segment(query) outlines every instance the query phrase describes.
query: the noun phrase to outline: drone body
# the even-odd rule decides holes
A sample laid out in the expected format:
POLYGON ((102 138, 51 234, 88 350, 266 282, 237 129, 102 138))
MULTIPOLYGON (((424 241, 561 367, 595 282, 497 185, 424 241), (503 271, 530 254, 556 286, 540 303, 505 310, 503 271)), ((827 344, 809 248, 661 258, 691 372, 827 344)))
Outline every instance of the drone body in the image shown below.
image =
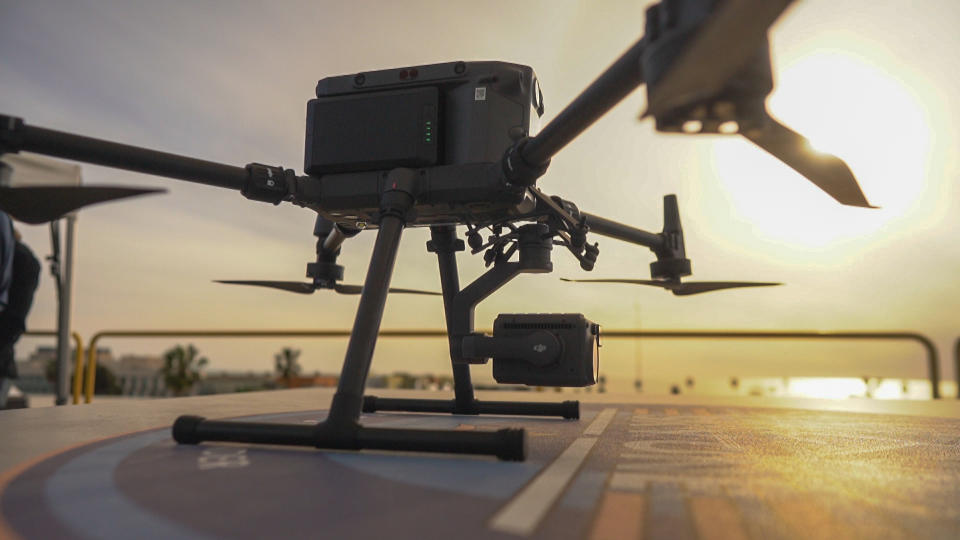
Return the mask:
MULTIPOLYGON (((289 169, 255 163, 234 167, 30 126, 13 117, 0 117, 0 152, 30 151, 238 190, 248 199, 276 204, 287 201, 316 211, 317 260, 306 269, 311 282, 227 281, 305 293, 325 288, 361 296, 338 387, 327 419, 315 426, 285 426, 179 418, 172 431, 181 444, 212 440, 305 445, 344 449, 360 448, 490 454, 506 459, 524 459, 523 431, 504 430, 494 433, 379 429, 360 426, 360 413, 386 409, 469 414, 492 413, 579 417, 577 403, 545 404, 477 401, 474 396, 468 365, 492 361, 499 381, 540 385, 583 386, 595 383, 599 328, 580 314, 505 315, 492 337, 474 331, 475 305, 521 273, 550 273, 553 245, 565 247, 588 272, 595 267, 600 249, 587 240, 591 232, 644 246, 655 253, 650 279, 631 282, 659 286, 680 295, 771 283, 727 282, 680 282, 690 271, 675 196, 664 198, 664 228, 656 234, 583 212, 573 202, 545 195, 535 184, 548 170, 551 157, 641 84, 647 83, 649 111, 659 131, 741 134, 776 155, 844 204, 869 206, 848 168, 837 157, 819 158, 801 149, 803 139, 765 114, 764 101, 772 86, 766 30, 790 2, 786 0, 665 0, 647 12, 647 33, 539 132, 536 127, 544 108, 539 84, 531 67, 501 62, 452 62, 358 73, 322 79, 307 109, 304 177, 289 169), (430 226, 431 240, 426 247, 438 257, 455 382, 454 400, 386 400, 362 395, 388 292, 423 292, 389 288, 402 230, 410 226, 430 226), (335 263, 343 241, 365 229, 377 229, 377 239, 363 287, 339 284, 344 269, 335 263), (466 225, 470 251, 483 252, 489 271, 461 289, 455 255, 467 247, 456 236, 456 225, 466 225)), ((16 216, 24 204, 4 195, 14 188, 0 188, 0 207, 16 216)))

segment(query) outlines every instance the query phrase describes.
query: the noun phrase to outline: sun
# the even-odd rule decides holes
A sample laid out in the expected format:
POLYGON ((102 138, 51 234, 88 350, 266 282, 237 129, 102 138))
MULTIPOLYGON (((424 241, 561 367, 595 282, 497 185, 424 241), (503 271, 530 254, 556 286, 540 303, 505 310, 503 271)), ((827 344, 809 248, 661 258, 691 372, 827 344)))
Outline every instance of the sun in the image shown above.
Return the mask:
POLYGON ((768 107, 772 115, 808 138, 811 151, 836 154, 848 163, 868 198, 880 210, 861 210, 842 207, 786 166, 759 149, 738 139, 720 139, 714 147, 714 166, 722 182, 741 195, 731 195, 731 203, 742 218, 756 224, 763 234, 781 241, 804 246, 823 246, 842 239, 868 235, 917 206, 927 184, 925 177, 930 150, 931 132, 924 107, 904 81, 861 58, 841 53, 814 53, 797 59, 780 68, 776 89, 769 99, 768 107))

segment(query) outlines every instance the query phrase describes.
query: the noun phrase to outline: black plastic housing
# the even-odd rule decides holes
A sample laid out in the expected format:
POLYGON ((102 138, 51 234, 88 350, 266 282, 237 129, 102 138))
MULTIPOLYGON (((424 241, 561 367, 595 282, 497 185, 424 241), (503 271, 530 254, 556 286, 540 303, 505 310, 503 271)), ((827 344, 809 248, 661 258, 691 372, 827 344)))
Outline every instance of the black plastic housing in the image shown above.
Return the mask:
POLYGON ((516 139, 535 134, 543 110, 542 97, 533 68, 502 62, 449 62, 438 64, 383 70, 331 77, 320 80, 316 90, 317 99, 308 101, 304 171, 313 176, 341 172, 386 170, 396 167, 420 167, 498 162, 516 139))
POLYGON ((516 358, 493 356, 493 376, 498 383, 537 386, 581 387, 595 384, 599 366, 599 345, 600 327, 580 314, 500 314, 494 322, 494 338, 514 338, 527 336, 535 332, 545 331, 554 335, 560 343, 562 350, 557 360, 547 365, 539 365, 516 358))
POLYGON ((435 86, 382 92, 322 98, 309 101, 307 112, 306 153, 308 157, 306 172, 311 175, 374 169, 388 169, 396 167, 416 167, 434 165, 437 161, 438 90, 435 86))
MULTIPOLYGON (((726 84, 721 90, 664 114, 657 115, 655 127, 659 132, 713 134, 730 132, 721 127, 728 122, 736 122, 739 131, 743 132, 762 127, 767 119, 764 102, 774 87, 768 39, 764 38, 752 56, 726 84), (685 132, 684 125, 690 121, 697 122, 698 129, 685 132)), ((703 25, 714 13, 719 0, 669 0, 650 6, 646 13, 646 43, 641 60, 648 98, 703 25)))

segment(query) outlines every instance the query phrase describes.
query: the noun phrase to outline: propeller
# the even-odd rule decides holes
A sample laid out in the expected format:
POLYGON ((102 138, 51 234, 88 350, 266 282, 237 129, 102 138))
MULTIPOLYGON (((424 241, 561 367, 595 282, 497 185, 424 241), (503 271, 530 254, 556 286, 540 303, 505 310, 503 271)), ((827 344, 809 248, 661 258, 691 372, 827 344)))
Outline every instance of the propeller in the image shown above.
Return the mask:
POLYGON ((700 6, 688 0, 663 0, 660 14, 668 30, 674 24, 682 34, 695 30, 693 37, 685 38, 681 52, 664 51, 674 57, 661 77, 651 81, 651 73, 646 73, 648 84, 648 109, 644 115, 661 116, 681 107, 718 94, 755 54, 758 48, 764 46, 768 29, 786 9, 793 0, 723 0, 718 8, 711 11, 711 2, 700 2, 700 6), (689 21, 673 22, 681 8, 689 21))
POLYGON ((691 282, 681 282, 677 280, 653 280, 631 279, 577 279, 559 278, 563 281, 570 282, 611 283, 646 285, 660 287, 670 291, 677 296, 684 296, 733 288, 775 286, 782 285, 782 283, 766 282, 707 281, 691 282))
POLYGON ((869 208, 877 208, 869 203, 849 167, 844 161, 834 155, 813 151, 809 142, 806 138, 780 123, 772 117, 768 117, 766 124, 762 129, 744 131, 744 136, 807 178, 841 204, 869 208))
POLYGON ((80 208, 95 204, 148 194, 166 192, 164 189, 109 186, 23 186, 21 187, 0 187, 0 209, 19 221, 30 224, 38 224, 51 221, 80 208))
MULTIPOLYGON (((312 283, 289 281, 270 281, 248 280, 214 280, 218 283, 228 284, 247 285, 272 288, 303 294, 311 294, 318 289, 331 289, 340 294, 355 295, 361 294, 362 290, 362 285, 352 285, 335 283, 332 287, 317 286, 312 283)), ((400 288, 390 288, 389 293, 414 294, 440 296, 442 293, 421 290, 400 288)))
POLYGON ((657 130, 669 132, 741 134, 798 172, 840 203, 853 206, 872 208, 848 166, 838 157, 813 151, 805 138, 776 121, 766 112, 765 99, 774 87, 767 35, 768 29, 787 8, 793 0, 663 0, 647 12, 647 42, 642 58, 642 69, 647 83, 648 109, 641 117, 655 116, 657 130))

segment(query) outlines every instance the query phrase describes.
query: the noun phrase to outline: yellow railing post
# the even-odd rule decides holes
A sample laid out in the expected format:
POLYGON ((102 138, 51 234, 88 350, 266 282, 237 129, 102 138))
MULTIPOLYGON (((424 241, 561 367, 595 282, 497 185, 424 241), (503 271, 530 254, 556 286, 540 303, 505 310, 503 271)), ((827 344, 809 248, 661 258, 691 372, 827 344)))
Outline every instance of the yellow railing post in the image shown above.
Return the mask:
POLYGON ((75 363, 72 390, 72 404, 80 404, 80 396, 82 387, 83 365, 83 355, 84 351, 82 345, 82 340, 78 333, 73 332, 73 336, 76 344, 75 357, 75 363))
POLYGON ((88 404, 92 402, 95 384, 96 356, 96 345, 102 333, 98 333, 92 337, 88 345, 87 352, 88 358, 87 360, 84 392, 85 396, 85 403, 88 404))

